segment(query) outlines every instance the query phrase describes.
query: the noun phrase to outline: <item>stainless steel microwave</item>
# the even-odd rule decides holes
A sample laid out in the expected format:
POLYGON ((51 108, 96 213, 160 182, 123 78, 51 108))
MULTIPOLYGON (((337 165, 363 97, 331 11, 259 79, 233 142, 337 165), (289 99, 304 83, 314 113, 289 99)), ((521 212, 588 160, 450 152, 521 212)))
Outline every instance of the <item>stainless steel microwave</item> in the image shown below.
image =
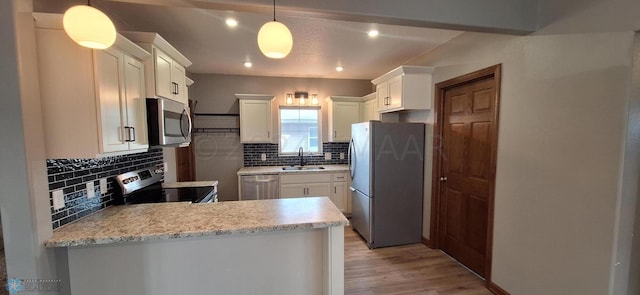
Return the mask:
POLYGON ((148 133, 150 146, 176 146, 190 143, 191 139, 192 123, 190 115, 190 110, 188 106, 175 101, 163 98, 147 98, 146 102, 147 106, 148 133))

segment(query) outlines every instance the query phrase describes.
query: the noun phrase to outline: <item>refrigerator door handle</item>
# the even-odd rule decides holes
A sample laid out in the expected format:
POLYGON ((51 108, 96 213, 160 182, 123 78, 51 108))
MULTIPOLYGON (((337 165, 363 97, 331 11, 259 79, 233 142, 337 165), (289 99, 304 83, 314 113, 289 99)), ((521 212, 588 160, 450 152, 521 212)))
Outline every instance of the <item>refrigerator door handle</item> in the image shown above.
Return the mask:
POLYGON ((356 161, 355 154, 355 145, 353 140, 352 138, 349 144, 348 157, 348 161, 350 173, 351 178, 353 179, 355 175, 355 159, 356 161))

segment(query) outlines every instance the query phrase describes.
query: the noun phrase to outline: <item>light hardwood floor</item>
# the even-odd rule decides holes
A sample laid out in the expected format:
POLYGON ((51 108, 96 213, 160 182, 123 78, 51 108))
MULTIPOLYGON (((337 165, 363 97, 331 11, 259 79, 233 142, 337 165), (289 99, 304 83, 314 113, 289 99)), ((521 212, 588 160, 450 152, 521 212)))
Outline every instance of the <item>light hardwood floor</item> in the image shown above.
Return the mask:
POLYGON ((349 295, 362 294, 423 294, 427 295, 456 294, 466 295, 475 294, 492 294, 484 286, 484 282, 459 264, 441 252, 429 248, 422 244, 417 244, 369 250, 364 241, 351 227, 345 227, 345 294, 349 295))

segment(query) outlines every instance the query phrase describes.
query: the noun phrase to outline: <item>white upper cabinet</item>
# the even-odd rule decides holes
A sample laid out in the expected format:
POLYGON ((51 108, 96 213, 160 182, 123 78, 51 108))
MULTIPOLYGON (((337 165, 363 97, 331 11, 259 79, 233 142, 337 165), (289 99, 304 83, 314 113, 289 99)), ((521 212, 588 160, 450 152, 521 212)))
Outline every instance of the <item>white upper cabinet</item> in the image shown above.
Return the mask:
POLYGON ((186 80, 186 72, 185 67, 175 62, 172 65, 172 69, 171 74, 173 85, 175 85, 175 100, 179 101, 185 104, 188 104, 188 96, 186 80))
POLYGON ((145 71, 144 64, 138 60, 127 55, 124 56, 125 100, 128 126, 133 129, 126 130, 132 135, 129 144, 131 149, 144 149, 148 148, 148 135, 146 109, 145 80, 145 71))
POLYGON ((36 13, 36 40, 40 87, 47 158, 90 158, 144 151, 148 149, 145 95, 145 68, 141 60, 148 58, 150 54, 132 42, 119 35, 111 48, 104 50, 92 50, 78 45, 68 37, 62 29, 62 15, 36 13))
POLYGON ((162 97, 169 98, 173 97, 175 90, 174 84, 171 79, 172 73, 172 60, 169 56, 165 54, 160 50, 156 50, 154 53, 155 65, 155 86, 156 94, 162 97))
POLYGON ((433 67, 401 66, 373 80, 372 83, 376 85, 376 93, 378 108, 378 112, 390 112, 404 110, 424 110, 431 109, 433 92, 432 77, 433 67))
POLYGON ((373 120, 381 120, 381 116, 378 110, 378 106, 377 93, 374 92, 370 94, 363 97, 364 103, 363 101, 362 116, 362 122, 365 122, 373 120))
POLYGON ((328 134, 329 142, 349 142, 351 138, 351 124, 360 122, 362 117, 361 113, 362 111, 362 98, 358 97, 331 96, 326 99, 328 106, 328 122, 329 130, 328 134))
POLYGON ((157 33, 143 32, 122 32, 122 34, 148 51, 153 54, 153 58, 145 61, 147 72, 145 81, 147 94, 153 97, 162 97, 174 100, 188 105, 188 100, 186 80, 186 68, 193 64, 188 59, 157 33))
POLYGON ((242 143, 273 143, 272 121, 271 119, 272 109, 272 101, 274 97, 273 95, 250 94, 236 94, 236 96, 239 100, 240 116, 240 137, 242 143))

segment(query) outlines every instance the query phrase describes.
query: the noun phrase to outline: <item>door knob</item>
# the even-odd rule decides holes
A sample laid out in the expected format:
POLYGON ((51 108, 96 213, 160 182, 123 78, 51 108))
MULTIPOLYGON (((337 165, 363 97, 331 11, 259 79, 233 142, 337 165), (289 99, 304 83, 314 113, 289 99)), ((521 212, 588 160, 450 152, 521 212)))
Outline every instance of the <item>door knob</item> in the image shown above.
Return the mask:
POLYGON ((447 177, 445 176, 441 177, 440 176, 440 181, 446 181, 447 179, 447 177))

